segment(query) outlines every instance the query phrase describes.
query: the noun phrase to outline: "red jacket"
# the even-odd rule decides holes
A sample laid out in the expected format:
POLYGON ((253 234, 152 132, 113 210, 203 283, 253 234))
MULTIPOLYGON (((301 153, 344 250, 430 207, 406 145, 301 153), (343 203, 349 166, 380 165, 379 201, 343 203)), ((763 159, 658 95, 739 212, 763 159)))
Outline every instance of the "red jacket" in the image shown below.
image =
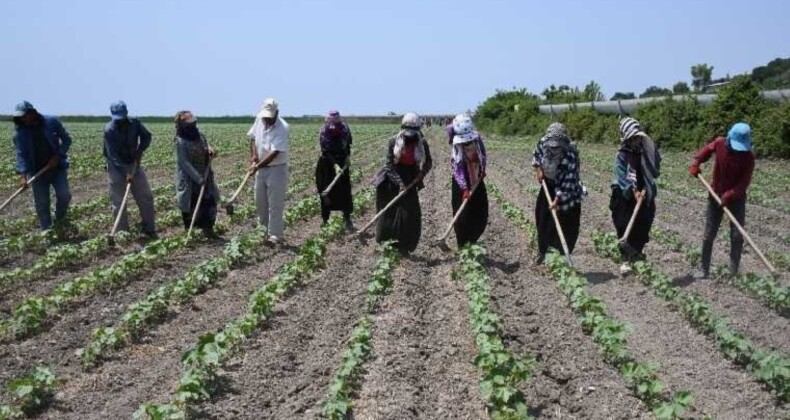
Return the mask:
POLYGON ((737 152, 729 149, 725 137, 719 137, 702 148, 693 159, 692 168, 698 169, 700 164, 706 162, 712 154, 716 154, 713 172, 712 188, 721 198, 725 206, 735 200, 744 199, 752 177, 754 168, 754 156, 752 152, 737 152))

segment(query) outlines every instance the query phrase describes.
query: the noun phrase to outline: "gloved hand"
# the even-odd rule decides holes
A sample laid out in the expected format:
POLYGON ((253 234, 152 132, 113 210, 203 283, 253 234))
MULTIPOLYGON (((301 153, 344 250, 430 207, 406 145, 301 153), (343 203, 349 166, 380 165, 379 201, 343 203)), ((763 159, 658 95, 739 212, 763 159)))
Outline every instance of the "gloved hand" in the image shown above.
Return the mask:
POLYGON ((726 207, 730 205, 732 202, 734 198, 734 191, 730 190, 724 193, 721 197, 721 203, 722 207, 726 207))
POLYGON ((540 167, 535 167, 535 178, 536 180, 539 184, 542 183, 542 182, 544 178, 544 173, 542 168, 540 167))
POLYGON ((695 177, 695 178, 699 175, 701 171, 699 165, 695 163, 693 163, 689 168, 689 170, 688 171, 691 177, 695 177))

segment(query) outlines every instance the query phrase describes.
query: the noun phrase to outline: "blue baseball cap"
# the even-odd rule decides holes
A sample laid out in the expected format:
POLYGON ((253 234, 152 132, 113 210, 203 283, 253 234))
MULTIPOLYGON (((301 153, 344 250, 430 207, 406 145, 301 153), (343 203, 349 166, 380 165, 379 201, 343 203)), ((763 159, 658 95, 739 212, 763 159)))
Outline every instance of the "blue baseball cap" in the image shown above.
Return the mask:
POLYGON ((111 116, 112 120, 122 120, 127 118, 128 114, 127 105, 122 101, 118 101, 111 104, 110 108, 111 116))
POLYGON ((15 106, 14 117, 21 117, 30 112, 36 111, 35 108, 30 102, 26 101, 22 101, 22 102, 18 104, 15 106))
POLYGON ((729 131, 727 137, 733 150, 743 152, 750 151, 752 147, 752 142, 751 129, 749 125, 745 123, 740 122, 733 125, 729 131))

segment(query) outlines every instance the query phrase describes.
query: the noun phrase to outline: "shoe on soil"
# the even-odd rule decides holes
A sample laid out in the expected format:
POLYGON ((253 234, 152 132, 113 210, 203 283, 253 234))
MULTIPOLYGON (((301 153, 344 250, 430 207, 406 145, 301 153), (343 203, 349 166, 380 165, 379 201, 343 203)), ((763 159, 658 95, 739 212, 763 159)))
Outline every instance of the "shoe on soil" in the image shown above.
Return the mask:
POLYGON ((274 245, 282 245, 284 241, 284 239, 280 237, 274 235, 270 235, 267 240, 268 243, 274 245))
POLYGON ((219 235, 215 232, 213 228, 204 228, 203 231, 204 236, 209 239, 219 239, 219 235))
POLYGON ((148 238, 152 240, 156 240, 159 239, 159 236, 157 232, 155 231, 143 231, 144 235, 148 237, 148 238))
POLYGON ((703 270, 696 270, 693 274, 693 278, 696 280, 700 280, 707 279, 709 278, 709 274, 707 271, 703 270))
POLYGON ((346 219, 345 222, 345 228, 347 232, 353 232, 355 231, 355 227, 351 219, 346 219))
POLYGON ((532 263, 530 267, 533 268, 538 268, 543 266, 545 258, 545 254, 539 254, 535 261, 532 263))
POLYGON ((631 274, 633 270, 632 266, 627 261, 620 266, 619 270, 621 275, 623 276, 631 274))

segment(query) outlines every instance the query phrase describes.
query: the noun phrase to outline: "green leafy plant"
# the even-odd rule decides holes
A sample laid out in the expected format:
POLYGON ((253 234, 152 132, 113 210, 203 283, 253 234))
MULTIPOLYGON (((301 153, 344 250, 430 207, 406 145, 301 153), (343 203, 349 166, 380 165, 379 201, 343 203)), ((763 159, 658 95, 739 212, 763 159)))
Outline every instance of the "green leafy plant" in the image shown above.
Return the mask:
POLYGON ((11 396, 12 401, 12 405, 0 407, 0 419, 8 419, 23 418, 29 416, 45 407, 51 400, 54 395, 54 391, 60 382, 48 367, 38 366, 29 374, 25 376, 11 380, 6 387, 8 392, 11 396))

